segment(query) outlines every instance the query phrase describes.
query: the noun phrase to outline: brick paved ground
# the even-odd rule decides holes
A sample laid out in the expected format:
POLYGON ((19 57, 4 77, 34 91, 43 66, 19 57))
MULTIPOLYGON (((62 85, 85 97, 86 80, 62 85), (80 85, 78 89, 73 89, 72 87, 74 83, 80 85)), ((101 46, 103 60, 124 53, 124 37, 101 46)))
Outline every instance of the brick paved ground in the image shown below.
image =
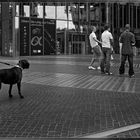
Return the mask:
MULTIPOLYGON (((140 82, 139 65, 140 58, 135 59, 135 65, 136 77, 131 79, 127 77, 127 67, 125 77, 118 77, 118 71, 119 61, 115 59, 112 69, 114 75, 112 76, 101 75, 99 71, 89 71, 87 68, 90 60, 90 56, 57 56, 59 57, 47 56, 49 57, 28 58, 31 63, 31 69, 23 71, 23 79, 22 92, 25 98, 26 99, 21 100, 18 95, 16 86, 15 85, 12 92, 14 96, 12 100, 8 98, 8 85, 3 85, 0 96, 0 137, 7 138, 18 138, 22 137, 27 138, 74 138, 81 137, 85 135, 92 134, 138 123, 140 122, 140 96, 139 91, 140 87, 139 84, 140 82)), ((139 138, 140 134, 139 128, 135 130, 110 136, 112 138, 130 138, 134 137, 139 138)), ((18 59, 1 58, 2 61, 6 61, 15 64, 18 59)), ((0 64, 1 69, 2 68, 8 67, 0 64)))

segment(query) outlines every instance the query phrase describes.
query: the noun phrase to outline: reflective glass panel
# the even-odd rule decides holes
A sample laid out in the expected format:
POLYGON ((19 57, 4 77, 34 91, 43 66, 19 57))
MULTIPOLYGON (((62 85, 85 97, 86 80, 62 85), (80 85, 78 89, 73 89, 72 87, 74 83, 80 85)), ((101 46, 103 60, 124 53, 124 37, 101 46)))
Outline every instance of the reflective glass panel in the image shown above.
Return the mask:
POLYGON ((18 29, 19 27, 19 17, 15 17, 15 29, 18 29))
MULTIPOLYGON (((92 21, 99 21, 100 17, 100 8, 99 4, 92 3, 89 7, 90 19, 92 21)), ((105 14, 105 13, 104 12, 104 14, 105 14)))
POLYGON ((19 5, 16 5, 16 16, 19 16, 19 5))
POLYGON ((74 30, 76 30, 75 26, 72 21, 69 21, 68 28, 70 30, 76 31, 74 30))
POLYGON ((55 19, 55 5, 51 4, 53 3, 48 3, 46 4, 45 5, 45 18, 55 19))
POLYGON ((42 5, 38 5, 38 18, 43 18, 43 6, 42 5))
POLYGON ((67 6, 68 20, 73 20, 74 17, 78 17, 78 3, 67 3, 67 5, 65 6, 67 6))
POLYGON ((66 6, 57 6, 57 19, 60 19, 67 20, 68 15, 66 6))
POLYGON ((69 20, 71 20, 75 23, 73 24, 78 24, 79 20, 79 11, 78 4, 70 4, 70 6, 68 6, 69 12, 68 16, 69 14, 69 20))
POLYGON ((56 23, 57 29, 61 29, 60 30, 68 28, 67 27, 67 21, 65 21, 57 20, 56 23))
POLYGON ((25 17, 29 17, 30 15, 30 9, 29 5, 24 5, 24 15, 25 17))

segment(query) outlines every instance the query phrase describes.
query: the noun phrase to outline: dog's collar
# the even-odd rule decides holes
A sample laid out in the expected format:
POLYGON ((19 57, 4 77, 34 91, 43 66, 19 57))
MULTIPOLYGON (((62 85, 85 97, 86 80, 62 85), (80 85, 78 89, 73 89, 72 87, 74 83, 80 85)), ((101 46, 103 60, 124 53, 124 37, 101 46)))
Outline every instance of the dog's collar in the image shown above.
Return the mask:
POLYGON ((21 69, 22 70, 24 69, 18 65, 13 65, 16 67, 21 69))

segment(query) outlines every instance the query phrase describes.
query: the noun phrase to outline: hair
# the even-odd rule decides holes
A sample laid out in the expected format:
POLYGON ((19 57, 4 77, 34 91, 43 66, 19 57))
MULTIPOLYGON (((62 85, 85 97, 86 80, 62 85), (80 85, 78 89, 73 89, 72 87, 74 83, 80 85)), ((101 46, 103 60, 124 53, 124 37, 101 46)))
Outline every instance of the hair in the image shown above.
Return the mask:
POLYGON ((130 25, 128 24, 126 24, 125 27, 125 29, 130 29, 130 25))
POLYGON ((107 23, 104 27, 104 30, 108 30, 110 27, 107 23))
POLYGON ((92 32, 95 28, 96 30, 96 26, 91 26, 91 27, 92 32))

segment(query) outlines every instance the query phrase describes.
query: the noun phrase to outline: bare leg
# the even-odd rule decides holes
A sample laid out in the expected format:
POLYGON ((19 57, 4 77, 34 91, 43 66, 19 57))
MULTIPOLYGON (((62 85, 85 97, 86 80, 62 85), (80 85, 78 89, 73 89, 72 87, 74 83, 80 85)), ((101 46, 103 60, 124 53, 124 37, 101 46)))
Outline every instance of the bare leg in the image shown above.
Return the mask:
POLYGON ((92 66, 95 61, 95 58, 93 57, 90 63, 90 66, 92 66))
POLYGON ((11 93, 12 89, 12 85, 13 87, 12 83, 9 88, 9 98, 12 98, 13 97, 11 93))
POLYGON ((17 82, 18 91, 20 98, 24 98, 21 94, 21 82, 19 82, 18 84, 17 82))

